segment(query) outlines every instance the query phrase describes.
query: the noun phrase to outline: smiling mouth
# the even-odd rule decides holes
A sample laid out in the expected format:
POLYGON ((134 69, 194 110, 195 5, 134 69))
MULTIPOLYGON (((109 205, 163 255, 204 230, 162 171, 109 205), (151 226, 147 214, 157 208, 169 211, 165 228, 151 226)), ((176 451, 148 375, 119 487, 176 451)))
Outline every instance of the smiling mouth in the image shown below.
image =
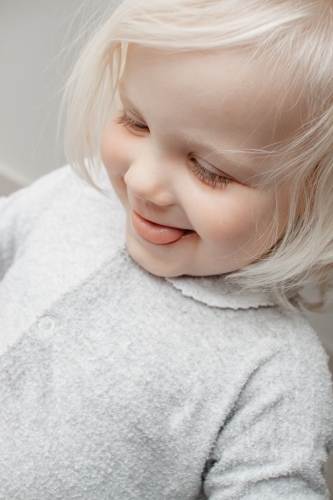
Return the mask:
POLYGON ((167 226, 157 224, 144 218, 135 211, 133 209, 132 214, 132 223, 134 228, 138 234, 146 240, 152 243, 163 245, 174 243, 182 238, 187 235, 195 232, 195 231, 178 228, 167 226))

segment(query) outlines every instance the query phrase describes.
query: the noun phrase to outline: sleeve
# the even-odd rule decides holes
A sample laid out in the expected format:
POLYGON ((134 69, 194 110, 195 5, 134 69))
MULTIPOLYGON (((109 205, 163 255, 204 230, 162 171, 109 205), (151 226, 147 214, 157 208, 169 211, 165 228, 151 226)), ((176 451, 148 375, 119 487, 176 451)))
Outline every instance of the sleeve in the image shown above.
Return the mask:
POLYGON ((206 473, 203 485, 206 498, 213 500, 329 500, 329 495, 324 476, 328 455, 332 449, 332 424, 333 414, 331 378, 327 366, 327 356, 319 345, 310 350, 303 346, 297 352, 283 348, 260 366, 255 369, 242 391, 232 413, 221 430, 210 457, 210 469, 206 473))
POLYGON ((70 171, 70 167, 65 166, 50 173, 42 177, 29 186, 24 188, 20 189, 7 197, 0 197, 0 281, 1 281, 14 260, 19 249, 40 215, 49 205, 50 201, 61 188, 62 183, 68 178, 70 171))

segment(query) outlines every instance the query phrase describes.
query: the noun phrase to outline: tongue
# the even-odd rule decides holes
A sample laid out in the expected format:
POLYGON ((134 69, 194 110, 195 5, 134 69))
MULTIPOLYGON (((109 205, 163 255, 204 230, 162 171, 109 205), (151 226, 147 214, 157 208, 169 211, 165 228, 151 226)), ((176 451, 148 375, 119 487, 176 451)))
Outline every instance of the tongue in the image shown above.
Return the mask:
POLYGON ((134 210, 132 213, 132 223, 136 231, 145 239, 153 243, 160 244, 167 244, 179 240, 187 231, 182 229, 172 227, 164 226, 154 223, 143 218, 137 213, 134 210))

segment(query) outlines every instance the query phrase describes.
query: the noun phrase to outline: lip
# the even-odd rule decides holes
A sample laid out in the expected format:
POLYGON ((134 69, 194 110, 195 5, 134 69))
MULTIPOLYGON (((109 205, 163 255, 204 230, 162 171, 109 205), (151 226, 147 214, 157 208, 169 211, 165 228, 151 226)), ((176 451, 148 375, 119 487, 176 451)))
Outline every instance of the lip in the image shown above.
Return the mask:
POLYGON ((173 244, 183 239, 190 234, 194 233, 195 231, 177 227, 173 226, 168 226, 160 224, 145 218, 139 213, 135 210, 133 210, 131 220, 132 218, 132 225, 134 229, 142 238, 151 243, 161 245, 168 245, 173 244))

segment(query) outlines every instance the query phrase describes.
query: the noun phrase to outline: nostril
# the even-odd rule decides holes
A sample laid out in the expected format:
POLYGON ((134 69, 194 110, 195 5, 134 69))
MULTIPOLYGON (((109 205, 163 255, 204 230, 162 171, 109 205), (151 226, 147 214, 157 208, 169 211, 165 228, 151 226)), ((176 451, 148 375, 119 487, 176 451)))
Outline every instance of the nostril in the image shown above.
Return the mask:
POLYGON ((175 204, 175 199, 171 190, 161 182, 152 181, 145 178, 138 179, 124 175, 124 181, 126 185, 129 197, 131 196, 138 199, 142 202, 150 204, 154 206, 161 207, 166 207, 175 204))

